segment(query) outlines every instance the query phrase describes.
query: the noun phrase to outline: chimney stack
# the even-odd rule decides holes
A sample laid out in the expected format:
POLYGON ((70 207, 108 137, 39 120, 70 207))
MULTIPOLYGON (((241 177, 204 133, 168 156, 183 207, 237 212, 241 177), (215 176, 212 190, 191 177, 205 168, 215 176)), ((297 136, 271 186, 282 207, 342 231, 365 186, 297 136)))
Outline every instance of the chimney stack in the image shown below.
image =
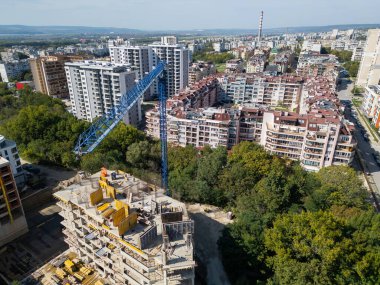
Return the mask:
POLYGON ((259 29, 258 38, 258 42, 260 42, 262 37, 262 32, 263 18, 263 14, 264 14, 262 10, 261 13, 259 24, 259 29))

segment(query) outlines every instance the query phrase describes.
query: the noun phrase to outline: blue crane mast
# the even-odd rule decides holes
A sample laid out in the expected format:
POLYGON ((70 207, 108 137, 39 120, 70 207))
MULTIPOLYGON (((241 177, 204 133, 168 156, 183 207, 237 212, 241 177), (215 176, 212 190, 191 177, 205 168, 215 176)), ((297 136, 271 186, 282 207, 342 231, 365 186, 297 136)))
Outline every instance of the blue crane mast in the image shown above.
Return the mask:
MULTIPOLYGON (((77 155, 81 155, 91 153, 123 118, 134 104, 141 99, 146 90, 150 87, 153 82, 163 74, 166 64, 164 61, 160 61, 155 68, 134 86, 134 87, 121 97, 119 105, 114 108, 109 112, 98 119, 85 131, 80 135, 76 144, 74 151, 77 155)), ((165 84, 162 78, 159 81, 159 101, 160 123, 161 157, 161 164, 162 186, 168 195, 168 182, 167 141, 166 118, 166 102, 167 98, 165 90, 165 84)))

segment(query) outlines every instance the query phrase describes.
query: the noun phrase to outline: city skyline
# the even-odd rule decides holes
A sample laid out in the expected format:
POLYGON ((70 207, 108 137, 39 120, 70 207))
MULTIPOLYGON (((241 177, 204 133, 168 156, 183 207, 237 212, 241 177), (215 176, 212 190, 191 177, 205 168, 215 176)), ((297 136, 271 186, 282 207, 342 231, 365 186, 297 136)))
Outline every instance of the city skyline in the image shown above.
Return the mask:
POLYGON ((258 28, 260 12, 264 10, 264 29, 269 28, 309 26, 320 26, 342 24, 374 24, 378 23, 377 11, 378 5, 375 0, 364 1, 354 0, 347 6, 342 0, 332 1, 323 0, 318 2, 305 4, 305 1, 295 0, 285 2, 277 0, 266 3, 254 3, 243 0, 234 1, 233 5, 225 0, 210 0, 206 2, 199 0, 180 1, 168 0, 157 1, 147 0, 132 0, 128 1, 112 0, 106 2, 85 0, 81 1, 68 0, 60 3, 49 0, 38 0, 32 1, 20 0, 15 3, 10 0, 5 0, 3 7, 3 14, 0 20, 0 25, 57 25, 130 28, 155 31, 162 29, 176 30, 199 29, 222 29, 226 28, 237 29, 243 28, 254 29, 258 28), (196 13, 198 17, 190 17, 196 13), (184 8, 185 2, 189 7, 184 8), (296 18, 294 12, 298 12, 296 18))

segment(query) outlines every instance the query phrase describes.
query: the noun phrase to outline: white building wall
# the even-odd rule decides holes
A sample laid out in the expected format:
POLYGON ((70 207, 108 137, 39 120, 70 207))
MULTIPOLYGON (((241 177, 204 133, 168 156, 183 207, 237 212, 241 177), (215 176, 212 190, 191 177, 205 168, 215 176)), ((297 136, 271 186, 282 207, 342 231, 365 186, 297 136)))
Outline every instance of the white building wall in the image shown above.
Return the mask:
POLYGON ((361 62, 358 73, 356 84, 360 86, 364 87, 368 85, 375 85, 379 84, 380 78, 380 29, 373 29, 368 31, 367 41, 366 42, 361 62))
MULTIPOLYGON (((68 83, 73 114, 78 118, 87 120, 91 122, 97 117, 104 115, 114 109, 119 103, 122 96, 134 86, 137 75, 136 72, 130 71, 124 66, 118 66, 101 62, 90 62, 67 63, 65 67, 68 83)), ((125 123, 136 125, 141 121, 141 101, 138 101, 130 110, 124 119, 125 123)))
POLYGON ((0 157, 2 157, 9 161, 11 168, 13 174, 16 175, 22 172, 21 164, 19 155, 17 147, 15 142, 10 140, 7 140, 4 136, 0 135, 0 157))

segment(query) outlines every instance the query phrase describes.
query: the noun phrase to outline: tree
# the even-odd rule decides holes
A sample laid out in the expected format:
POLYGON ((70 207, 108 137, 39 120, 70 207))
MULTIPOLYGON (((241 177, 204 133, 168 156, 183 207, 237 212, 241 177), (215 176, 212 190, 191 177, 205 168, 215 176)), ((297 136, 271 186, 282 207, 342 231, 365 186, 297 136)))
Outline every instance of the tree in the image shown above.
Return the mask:
POLYGON ((360 86, 354 86, 354 87, 351 91, 352 94, 355 95, 359 95, 363 93, 364 93, 364 89, 360 86))
MULTIPOLYGON (((274 253, 267 257, 267 264, 273 269, 274 275, 271 281, 276 284, 376 284, 375 276, 380 271, 378 266, 380 260, 379 241, 372 245, 373 239, 369 242, 357 237, 363 237, 363 230, 359 231, 350 225, 348 221, 335 216, 330 212, 304 212, 297 214, 286 214, 278 217, 274 223, 272 228, 265 230, 265 244, 268 250, 274 253)), ((377 219, 373 220, 373 214, 367 214, 368 221, 359 223, 364 229, 372 231, 364 233, 371 234, 380 229, 377 219)))
POLYGON ((217 187, 219 180, 219 174, 225 166, 227 161, 227 149, 223 147, 219 147, 214 150, 208 149, 206 147, 206 151, 202 157, 198 161, 197 175, 196 179, 197 181, 196 186, 198 189, 199 195, 199 199, 202 203, 206 203, 216 205, 221 205, 223 202, 223 194, 217 187))
POLYGON ((150 169, 156 171, 160 170, 160 148, 158 143, 152 143, 146 140, 137 142, 130 145, 126 154, 126 160, 131 166, 135 168, 146 169, 150 169))
POLYGON ((215 64, 219 64, 224 63, 229 60, 234 58, 233 54, 226 52, 216 53, 212 53, 203 51, 201 52, 195 52, 193 55, 193 59, 196 61, 201 61, 212 62, 215 64))
POLYGON ((305 207, 309 210, 329 209, 333 205, 350 207, 354 207, 362 209, 367 209, 370 207, 367 201, 368 193, 364 188, 362 182, 353 169, 348 166, 340 165, 342 166, 334 166, 322 168, 320 171, 315 174, 316 178, 319 182, 319 186, 315 185, 315 189, 305 201, 305 207))
POLYGON ((193 201, 197 199, 197 195, 194 190, 196 190, 195 185, 195 179, 197 171, 198 163, 197 164, 198 156, 198 152, 193 146, 189 145, 183 148, 181 147, 170 147, 168 152, 169 170, 169 188, 172 193, 173 197, 185 201, 193 201))
POLYGON ((29 57, 29 56, 21 52, 17 52, 17 55, 20 60, 24 59, 28 59, 29 57))
POLYGON ((138 130, 134 127, 130 125, 126 125, 124 122, 120 122, 106 137, 100 144, 96 150, 96 151, 106 153, 111 150, 115 151, 113 154, 118 161, 125 161, 125 155, 128 149, 128 147, 134 143, 142 141, 147 140, 146 136, 143 132, 138 130))
POLYGON ((20 154, 34 162, 41 163, 51 163, 68 167, 77 165, 77 161, 72 153, 76 139, 88 124, 82 121, 78 121, 75 117, 67 112, 61 102, 51 99, 47 96, 37 94, 35 99, 33 94, 27 100, 26 95, 21 94, 21 99, 9 100, 5 110, 9 109, 10 113, 10 117, 5 117, 6 121, 0 125, 0 132, 7 137, 16 141, 20 150, 20 154), (11 112, 19 110, 16 114, 11 112))
POLYGON ((343 66, 347 71, 348 72, 350 77, 357 77, 358 71, 360 66, 360 62, 358 61, 348 61, 343 64, 343 66))
POLYGON ((96 153, 88 154, 81 157, 81 160, 80 165, 81 169, 88 173, 92 174, 97 172, 100 171, 101 167, 107 167, 108 169, 109 165, 106 162, 106 158, 105 154, 97 152, 96 153))
POLYGON ((223 170, 220 177, 219 187, 225 193, 228 203, 233 203, 238 196, 249 193, 260 179, 269 173, 272 161, 272 157, 260 146, 255 143, 247 142, 243 142, 233 147, 231 153, 228 158, 227 165, 223 170))

